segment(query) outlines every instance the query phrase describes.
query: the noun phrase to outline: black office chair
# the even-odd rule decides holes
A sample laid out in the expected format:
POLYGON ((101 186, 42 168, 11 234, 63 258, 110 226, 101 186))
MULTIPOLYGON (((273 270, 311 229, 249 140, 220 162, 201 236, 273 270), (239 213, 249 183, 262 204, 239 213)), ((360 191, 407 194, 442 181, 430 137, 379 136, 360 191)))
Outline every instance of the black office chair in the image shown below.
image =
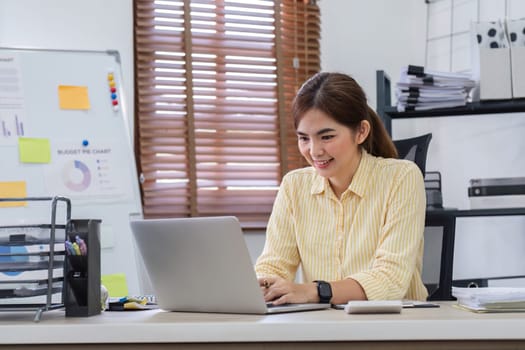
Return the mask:
POLYGON ((426 168, 426 162, 429 144, 432 138, 432 133, 428 133, 417 137, 410 138, 397 140, 392 140, 398 152, 400 159, 406 159, 415 162, 422 172, 423 176, 425 176, 426 168))
MULTIPOLYGON (((433 135, 429 133, 421 136, 406 139, 394 140, 393 141, 398 153, 400 159, 406 159, 415 162, 420 169, 426 180, 426 163, 428 148, 433 135)), ((427 199, 427 210, 436 208, 429 207, 429 203, 433 204, 435 202, 433 199, 437 194, 433 191, 439 191, 439 196, 441 196, 441 177, 439 173, 439 177, 435 181, 432 172, 429 172, 429 183, 425 182, 425 186, 427 199), (434 189, 436 181, 438 182, 438 188, 434 189), (427 187, 429 184, 433 185, 427 187)), ((425 286, 429 293, 429 300, 433 300, 434 295, 438 289, 439 283, 426 283, 425 286)), ((428 244, 427 240, 424 241, 428 244)))

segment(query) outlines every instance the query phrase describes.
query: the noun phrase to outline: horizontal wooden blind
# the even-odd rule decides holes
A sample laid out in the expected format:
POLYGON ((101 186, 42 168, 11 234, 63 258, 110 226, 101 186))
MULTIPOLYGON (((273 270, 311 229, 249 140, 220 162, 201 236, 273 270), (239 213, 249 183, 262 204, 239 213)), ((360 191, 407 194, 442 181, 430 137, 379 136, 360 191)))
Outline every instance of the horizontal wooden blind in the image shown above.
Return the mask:
POLYGON ((289 171, 306 165, 307 164, 298 151, 297 140, 293 120, 290 114, 292 102, 297 91, 306 80, 320 70, 320 10, 314 1, 282 0, 280 4, 280 10, 278 14, 279 21, 277 43, 280 94, 279 95, 279 102, 282 106, 279 114, 281 129, 281 147, 282 175, 289 171))
POLYGON ((288 113, 291 99, 298 86, 319 67, 319 19, 317 6, 295 1, 217 1, 205 0, 167 1, 134 0, 135 19, 136 129, 136 152, 142 180, 143 209, 146 217, 171 217, 236 215, 245 228, 265 227, 283 172, 300 164, 295 135, 288 113), (308 37, 312 28, 317 28, 312 41, 308 37))

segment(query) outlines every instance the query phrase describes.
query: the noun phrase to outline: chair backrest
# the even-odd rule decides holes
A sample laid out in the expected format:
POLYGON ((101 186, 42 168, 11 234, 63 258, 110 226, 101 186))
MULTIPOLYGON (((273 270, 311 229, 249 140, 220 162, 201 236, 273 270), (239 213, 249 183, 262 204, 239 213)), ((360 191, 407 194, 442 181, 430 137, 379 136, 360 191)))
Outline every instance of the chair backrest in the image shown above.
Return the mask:
POLYGON ((400 159, 406 159, 415 162, 422 172, 423 176, 425 175, 426 167, 426 163, 427 155, 429 144, 432 138, 432 133, 428 133, 417 137, 410 138, 397 140, 392 140, 398 152, 400 159))

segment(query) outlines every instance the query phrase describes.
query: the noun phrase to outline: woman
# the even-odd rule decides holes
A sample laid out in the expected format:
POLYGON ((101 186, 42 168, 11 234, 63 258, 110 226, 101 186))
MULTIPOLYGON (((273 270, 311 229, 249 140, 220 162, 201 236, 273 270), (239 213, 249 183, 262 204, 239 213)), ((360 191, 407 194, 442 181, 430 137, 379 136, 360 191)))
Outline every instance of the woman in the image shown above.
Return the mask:
POLYGON ((292 109, 300 152, 311 166, 292 171, 283 178, 268 225, 265 247, 255 266, 266 300, 275 304, 316 302, 345 303, 351 300, 426 299, 427 293, 421 279, 424 222, 426 202, 423 178, 420 170, 414 163, 397 159, 397 152, 378 116, 367 104, 364 92, 354 79, 341 73, 318 73, 307 81, 297 93, 292 109), (294 283, 295 274, 301 264, 304 283, 294 283))

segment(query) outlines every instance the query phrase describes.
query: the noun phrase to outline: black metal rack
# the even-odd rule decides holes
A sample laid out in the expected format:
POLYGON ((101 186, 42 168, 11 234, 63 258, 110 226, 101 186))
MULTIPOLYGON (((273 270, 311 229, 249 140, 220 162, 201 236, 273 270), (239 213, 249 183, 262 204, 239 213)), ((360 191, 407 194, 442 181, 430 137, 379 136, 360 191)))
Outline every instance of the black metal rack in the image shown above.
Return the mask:
POLYGON ((68 198, 60 197, 30 197, 26 198, 0 198, 0 202, 50 202, 51 209, 50 220, 41 224, 0 226, 0 230, 9 231, 8 235, 0 236, 4 242, 0 242, 0 246, 7 247, 9 251, 0 252, 0 274, 4 274, 0 280, 0 287, 8 285, 10 287, 0 289, 3 293, 0 297, 0 311, 35 311, 34 321, 38 323, 43 312, 64 307, 63 298, 64 264, 65 254, 64 249, 56 250, 55 244, 64 243, 63 239, 57 239, 57 231, 63 231, 66 237, 67 224, 71 221, 71 203, 68 198), (42 277, 33 277, 26 279, 10 279, 9 276, 34 271, 43 272, 42 277), (63 224, 57 223, 57 207, 59 203, 65 203, 65 218, 63 224), (48 233, 36 238, 30 238, 24 234, 27 230, 43 230, 48 233), (40 297, 46 301, 35 303, 24 303, 30 297, 40 297), (39 251, 27 251, 28 246, 45 247, 39 251), (37 285, 38 288, 26 289, 25 285, 37 285), (60 293, 60 301, 53 299, 53 295, 60 293))

